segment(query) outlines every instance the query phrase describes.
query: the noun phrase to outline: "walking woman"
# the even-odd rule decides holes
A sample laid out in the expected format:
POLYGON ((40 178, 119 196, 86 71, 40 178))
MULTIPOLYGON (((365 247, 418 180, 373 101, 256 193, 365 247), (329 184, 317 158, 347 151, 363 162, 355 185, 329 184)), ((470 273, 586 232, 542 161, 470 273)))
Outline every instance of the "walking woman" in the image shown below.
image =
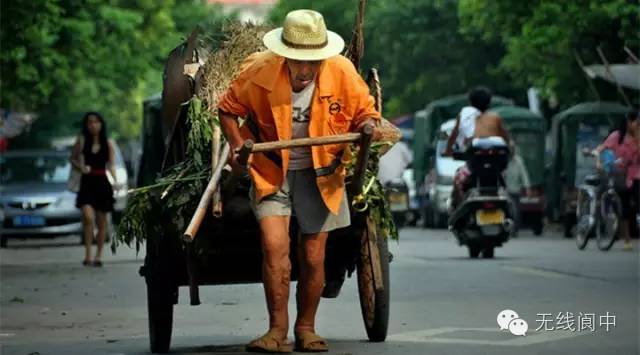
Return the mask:
POLYGON ((71 163, 82 172, 79 191, 77 195, 76 206, 81 209, 85 250, 83 265, 101 267, 102 263, 101 258, 106 235, 108 213, 113 210, 114 199, 112 186, 107 176, 109 172, 115 185, 116 177, 114 163, 114 148, 112 144, 107 138, 106 124, 102 116, 96 112, 87 112, 83 118, 81 135, 77 137, 71 156, 71 163), (97 249, 93 260, 91 260, 91 247, 94 237, 94 224, 97 225, 97 249))

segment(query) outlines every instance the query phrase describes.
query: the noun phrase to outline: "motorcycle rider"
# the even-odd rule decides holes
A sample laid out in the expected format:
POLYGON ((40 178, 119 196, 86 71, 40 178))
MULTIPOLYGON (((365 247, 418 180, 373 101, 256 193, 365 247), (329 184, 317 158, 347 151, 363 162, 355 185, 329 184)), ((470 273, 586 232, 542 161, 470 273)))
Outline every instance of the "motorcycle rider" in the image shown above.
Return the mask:
MULTIPOLYGON (((458 149, 462 151, 466 150, 467 145, 475 138, 501 137, 508 146, 512 147, 513 144, 500 116, 494 112, 488 111, 491 103, 492 92, 488 88, 480 86, 475 88, 470 91, 468 96, 470 105, 462 109, 456 120, 456 124, 448 140, 443 156, 452 156, 454 144, 458 143, 458 149)), ((471 172, 467 164, 458 169, 454 177, 454 184, 451 197, 451 210, 454 210, 461 201, 465 190, 465 184, 469 179, 471 172)))

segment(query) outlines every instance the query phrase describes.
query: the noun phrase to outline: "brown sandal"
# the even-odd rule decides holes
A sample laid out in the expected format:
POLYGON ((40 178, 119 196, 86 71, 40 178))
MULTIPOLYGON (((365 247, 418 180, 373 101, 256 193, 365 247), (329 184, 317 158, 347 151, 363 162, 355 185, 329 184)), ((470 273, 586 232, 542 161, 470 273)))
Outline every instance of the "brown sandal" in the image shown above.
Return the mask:
POLYGON ((327 341, 322 338, 316 334, 309 331, 295 333, 295 350, 299 352, 326 352, 329 350, 327 341))
POLYGON ((246 346, 246 350, 250 352, 271 353, 291 353, 293 350, 293 346, 286 338, 282 339, 276 334, 270 331, 264 335, 258 338, 253 340, 246 346))

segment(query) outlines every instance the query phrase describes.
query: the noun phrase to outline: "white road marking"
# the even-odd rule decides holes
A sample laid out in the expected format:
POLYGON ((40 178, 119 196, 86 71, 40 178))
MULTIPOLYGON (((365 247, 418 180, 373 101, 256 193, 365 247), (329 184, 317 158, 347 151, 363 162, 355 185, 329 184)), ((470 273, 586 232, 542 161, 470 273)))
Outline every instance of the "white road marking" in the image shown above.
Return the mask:
POLYGON ((592 333, 586 332, 554 331, 543 331, 539 332, 533 331, 528 332, 526 336, 515 336, 506 331, 501 331, 497 328, 465 328, 445 327, 394 334, 388 337, 386 341, 395 342, 434 343, 468 344, 479 345, 518 346, 523 346, 554 341, 576 337, 592 333), (469 331, 499 333, 504 333, 504 340, 489 340, 475 339, 455 338, 443 336, 448 333, 458 332, 459 331, 469 331))

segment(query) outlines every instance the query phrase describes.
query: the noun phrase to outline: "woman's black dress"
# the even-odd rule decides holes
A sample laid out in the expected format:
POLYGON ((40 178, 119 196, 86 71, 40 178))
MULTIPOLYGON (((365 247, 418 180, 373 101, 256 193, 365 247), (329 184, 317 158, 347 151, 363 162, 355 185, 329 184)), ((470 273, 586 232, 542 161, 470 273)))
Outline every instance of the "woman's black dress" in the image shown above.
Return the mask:
POLYGON ((112 187, 106 175, 106 170, 109 154, 109 150, 108 145, 102 144, 100 150, 96 153, 91 152, 91 143, 89 142, 83 149, 84 163, 92 168, 90 173, 81 175, 80 189, 77 195, 76 202, 76 207, 80 208, 84 205, 91 205, 96 211, 109 212, 113 210, 114 200, 112 187))

